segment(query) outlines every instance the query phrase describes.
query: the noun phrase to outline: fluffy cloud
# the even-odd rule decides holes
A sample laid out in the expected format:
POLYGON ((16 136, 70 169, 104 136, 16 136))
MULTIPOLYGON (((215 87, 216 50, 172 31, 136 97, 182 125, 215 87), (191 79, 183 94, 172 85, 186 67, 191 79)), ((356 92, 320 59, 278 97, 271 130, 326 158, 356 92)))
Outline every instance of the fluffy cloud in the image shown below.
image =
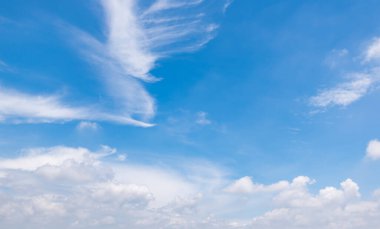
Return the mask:
POLYGON ((340 187, 325 187, 314 193, 308 188, 316 182, 305 176, 299 176, 290 181, 281 181, 266 185, 254 182, 250 177, 244 177, 232 182, 223 170, 208 163, 198 161, 183 163, 176 161, 181 170, 158 167, 151 165, 142 165, 118 161, 116 149, 105 146, 95 153, 85 148, 74 148, 58 146, 49 148, 24 149, 18 157, 0 159, 0 228, 7 228, 109 228, 182 228, 249 228, 270 229, 283 228, 308 228, 349 229, 364 228, 375 229, 380 222, 380 200, 375 190, 373 199, 365 199, 361 197, 358 184, 350 179, 341 182, 340 187))
POLYGON ((380 141, 376 139, 375 140, 371 140, 368 144, 366 151, 366 156, 371 159, 376 160, 380 159, 380 141))
POLYGON ((280 190, 285 188, 289 186, 289 183, 286 181, 281 181, 277 183, 269 185, 257 184, 253 183, 251 177, 246 176, 237 180, 232 184, 225 189, 226 192, 233 193, 239 193, 244 194, 260 192, 268 192, 280 190))

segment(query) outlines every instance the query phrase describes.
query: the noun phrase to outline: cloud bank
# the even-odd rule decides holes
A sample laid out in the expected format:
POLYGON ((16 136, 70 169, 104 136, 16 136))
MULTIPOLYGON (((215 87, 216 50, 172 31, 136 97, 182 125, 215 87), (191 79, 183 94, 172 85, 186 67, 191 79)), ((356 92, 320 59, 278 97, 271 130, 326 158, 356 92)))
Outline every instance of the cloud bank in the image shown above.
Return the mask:
POLYGON ((35 148, 23 150, 19 156, 0 159, 0 228, 122 228, 196 228, 256 228, 260 229, 293 228, 304 228, 353 229, 361 228, 376 229, 380 222, 380 198, 375 189, 374 196, 368 199, 362 197, 359 190, 359 185, 350 179, 343 180, 338 187, 325 187, 314 193, 308 188, 316 182, 307 176, 299 176, 290 181, 284 180, 269 184, 254 183, 250 177, 243 177, 235 181, 228 178, 227 173, 214 165, 196 161, 189 163, 177 162, 182 169, 136 164, 126 161, 122 162, 118 160, 119 155, 115 149, 105 146, 95 152, 80 147, 76 148, 61 146, 48 148, 35 148))

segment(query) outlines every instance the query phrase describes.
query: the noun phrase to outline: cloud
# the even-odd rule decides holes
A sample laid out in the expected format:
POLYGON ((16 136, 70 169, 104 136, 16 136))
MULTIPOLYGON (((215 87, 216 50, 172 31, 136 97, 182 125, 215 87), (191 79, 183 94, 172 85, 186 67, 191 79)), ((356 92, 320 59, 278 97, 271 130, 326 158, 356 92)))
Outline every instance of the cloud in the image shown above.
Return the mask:
POLYGON ((77 126, 76 128, 81 131, 84 130, 88 130, 95 131, 99 129, 100 128, 98 124, 95 122, 81 121, 77 126))
POLYGON ((134 0, 102 0, 101 4, 105 14, 105 41, 101 41, 87 33, 76 28, 69 27, 70 33, 74 35, 80 44, 81 50, 87 60, 94 64, 100 73, 102 82, 104 82, 106 93, 110 100, 110 104, 115 104, 114 111, 128 117, 135 117, 146 122, 155 115, 155 102, 142 83, 146 82, 151 83, 160 79, 150 74, 158 61, 175 53, 196 51, 203 46, 215 36, 218 25, 207 21, 209 17, 204 14, 204 8, 199 7, 204 1, 181 1, 159 0, 145 6, 134 0))
POLYGON ((94 120, 109 121, 124 124, 146 127, 151 126, 150 124, 135 120, 127 116, 121 116, 104 113, 96 108, 90 106, 78 107, 74 107, 66 105, 62 102, 60 97, 55 95, 34 95, 23 93, 17 91, 0 88, 0 121, 4 122, 7 121, 11 121, 16 123, 23 122, 37 123, 46 122, 55 122, 59 121, 61 122, 73 120, 94 120))
MULTIPOLYGON (((380 81, 380 76, 379 67, 375 61, 380 57, 380 39, 376 38, 371 44, 362 51, 362 56, 364 56, 364 60, 361 64, 360 68, 364 70, 356 72, 350 72, 346 74, 346 80, 331 88, 321 90, 317 95, 310 98, 309 101, 310 105, 321 108, 325 108, 335 106, 347 106, 360 99, 371 91, 371 89, 376 88, 380 81)), ((333 68, 341 61, 340 59, 348 55, 348 50, 345 49, 341 50, 333 50, 332 54, 327 58, 326 63, 333 68)))
POLYGON ((234 1, 235 0, 227 0, 224 5, 223 8, 223 12, 225 13, 232 4, 234 1))
POLYGON ((231 193, 244 194, 248 194, 260 192, 271 192, 276 191, 287 188, 290 184, 286 181, 281 181, 277 183, 269 185, 256 184, 252 181, 251 177, 246 176, 237 180, 232 184, 225 189, 225 191, 231 193))
POLYGON ((212 123, 207 117, 208 113, 201 111, 197 113, 197 116, 196 123, 200 125, 208 125, 212 123))
POLYGON ((4 61, 0 60, 0 72, 11 72, 13 71, 11 67, 6 63, 4 61))
POLYGON ((367 157, 373 160, 377 160, 380 159, 380 141, 376 139, 369 141, 366 151, 366 157, 367 157))
POLYGON ((372 40, 372 41, 368 46, 364 53, 364 61, 368 62, 378 60, 380 59, 380 38, 378 37, 377 37, 372 40))
POLYGON ((337 105, 342 106, 346 106, 358 100, 363 96, 368 93, 369 90, 373 83, 372 77, 367 74, 356 74, 351 81, 343 83, 331 89, 324 90, 320 92, 317 96, 311 97, 310 100, 311 105, 318 107, 325 107, 337 105))
POLYGON ((56 147, 24 149, 19 156, 0 159, 0 228, 7 228, 63 228, 163 228, 256 228, 260 229, 293 228, 316 228, 338 229, 377 228, 380 222, 380 201, 376 190, 373 198, 364 199, 359 192, 359 185, 350 179, 342 181, 339 187, 325 187, 314 193, 308 188, 316 182, 307 176, 299 176, 290 181, 281 181, 266 185, 259 183, 254 183, 250 177, 246 176, 234 181, 228 178, 227 173, 214 165, 196 160, 183 162, 177 159, 175 165, 162 167, 151 165, 134 164, 128 161, 118 162, 116 149, 105 146, 95 152, 79 147, 54 146, 56 147))
MULTIPOLYGON (((101 0, 100 4, 104 12, 104 37, 97 38, 74 26, 60 23, 59 28, 67 32, 65 38, 69 34, 74 39, 69 39, 90 63, 94 65, 96 71, 101 76, 100 80, 105 87, 97 93, 102 96, 105 106, 90 104, 82 104, 78 107, 71 105, 70 101, 63 102, 63 97, 51 95, 31 95, 21 92, 1 90, 0 99, 0 120, 4 121, 29 122, 63 122, 72 120, 89 121, 105 121, 145 127, 153 126, 149 121, 154 117, 156 110, 155 100, 145 88, 144 83, 150 83, 160 80, 151 74, 158 61, 173 54, 181 52, 192 52, 201 48, 215 36, 218 25, 212 22, 212 13, 207 13, 208 7, 214 7, 199 0, 190 1, 178 0, 161 0, 145 2, 134 0, 101 0), (10 106, 10 102, 15 102, 15 106, 10 106)), ((0 61, 0 70, 6 68, 6 64, 0 61)))

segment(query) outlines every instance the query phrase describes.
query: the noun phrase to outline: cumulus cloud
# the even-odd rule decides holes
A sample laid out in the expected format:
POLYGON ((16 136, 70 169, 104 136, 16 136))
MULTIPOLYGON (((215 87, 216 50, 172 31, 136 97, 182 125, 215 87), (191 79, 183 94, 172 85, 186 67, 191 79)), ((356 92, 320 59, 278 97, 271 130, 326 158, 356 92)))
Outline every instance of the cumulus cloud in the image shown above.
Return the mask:
MULTIPOLYGON (((376 62, 380 56, 380 39, 377 38, 362 51, 362 56, 364 56, 364 60, 361 64, 362 71, 347 73, 345 81, 331 88, 321 90, 317 95, 310 98, 309 101, 312 106, 324 108, 335 106, 347 106, 360 99, 371 91, 372 88, 376 88, 380 81, 380 77, 379 66, 377 66, 378 62, 376 62)), ((331 67, 336 67, 337 63, 339 63, 341 58, 348 55, 348 50, 345 49, 341 50, 334 50, 325 62, 331 67)))
POLYGON ((366 151, 366 157, 367 157, 373 160, 377 160, 380 159, 380 141, 376 139, 369 141, 366 151))
POLYGON ((287 188, 290 184, 286 181, 281 181, 277 183, 269 185, 257 184, 253 183, 251 177, 246 176, 237 180, 232 184, 225 189, 226 192, 233 193, 237 193, 246 194, 260 192, 269 192, 276 191, 287 188))
POLYGON ((49 148, 36 148, 23 150, 19 156, 0 159, 0 228, 7 228, 125 228, 219 228, 256 228, 260 229, 293 228, 303 228, 352 229, 363 228, 376 229, 380 222, 380 200, 375 190, 374 198, 364 199, 360 194, 358 184, 350 179, 342 181, 339 187, 326 186, 315 193, 308 188, 316 182, 307 176, 299 176, 290 181, 284 180, 267 185, 255 182, 247 176, 234 181, 230 180, 224 171, 212 164, 196 162, 180 164, 181 171, 174 168, 166 168, 149 165, 133 164, 127 161, 119 162, 115 149, 105 146, 95 152, 80 147, 76 148, 57 146, 49 148))

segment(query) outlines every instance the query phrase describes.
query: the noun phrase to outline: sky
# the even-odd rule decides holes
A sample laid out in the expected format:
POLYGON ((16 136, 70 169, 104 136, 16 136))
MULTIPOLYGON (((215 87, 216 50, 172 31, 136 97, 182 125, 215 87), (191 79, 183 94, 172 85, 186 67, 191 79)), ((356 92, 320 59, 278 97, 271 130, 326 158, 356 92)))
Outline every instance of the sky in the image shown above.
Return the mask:
POLYGON ((246 228, 269 229, 285 228, 332 229, 377 229, 380 224, 380 182, 376 174, 380 174, 380 105, 380 45, 379 0, 360 1, 261 0, 105 0, 83 1, 14 0, 2 2, 0 9, 0 228, 52 228, 246 228))

